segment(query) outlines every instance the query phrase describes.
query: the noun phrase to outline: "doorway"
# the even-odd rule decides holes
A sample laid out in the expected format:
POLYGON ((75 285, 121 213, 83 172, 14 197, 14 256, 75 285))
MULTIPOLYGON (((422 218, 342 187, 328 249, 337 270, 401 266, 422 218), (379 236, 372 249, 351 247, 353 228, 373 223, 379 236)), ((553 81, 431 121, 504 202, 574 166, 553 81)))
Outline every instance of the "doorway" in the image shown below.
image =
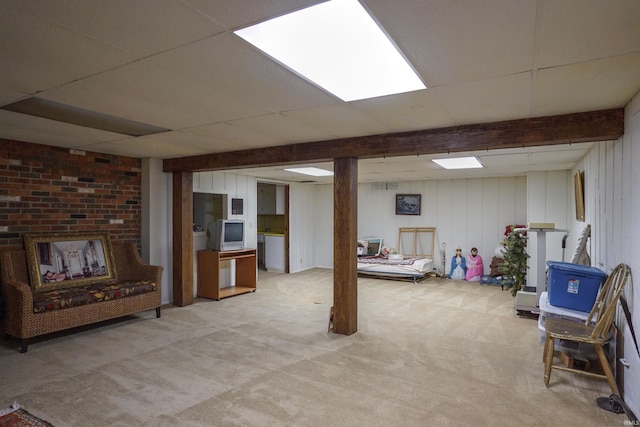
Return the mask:
POLYGON ((227 219, 227 194, 203 193, 193 193, 193 215, 194 231, 207 231, 211 224, 218 219, 227 219))
POLYGON ((257 182, 257 235, 258 257, 258 268, 264 271, 290 273, 289 258, 289 185, 276 183, 257 182))

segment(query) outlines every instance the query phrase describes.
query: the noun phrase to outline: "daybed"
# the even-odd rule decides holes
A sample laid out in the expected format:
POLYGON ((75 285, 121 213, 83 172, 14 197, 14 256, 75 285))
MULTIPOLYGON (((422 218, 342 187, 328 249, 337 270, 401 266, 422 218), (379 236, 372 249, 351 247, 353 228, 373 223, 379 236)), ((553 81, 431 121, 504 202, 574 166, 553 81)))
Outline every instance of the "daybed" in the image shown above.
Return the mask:
POLYGON ((9 249, 0 253, 0 266, 2 290, 6 306, 4 321, 4 329, 7 339, 11 336, 21 339, 21 352, 26 352, 30 339, 37 336, 129 315, 146 310, 155 309, 157 318, 161 317, 161 278, 163 267, 144 264, 134 244, 111 241, 110 247, 117 280, 106 283, 94 283, 65 288, 60 287, 46 292, 36 292, 32 290, 26 251, 19 249, 9 249))
POLYGON ((399 231, 397 256, 389 256, 382 251, 382 238, 372 237, 359 239, 358 246, 363 248, 362 253, 358 255, 357 270, 358 274, 375 277, 395 279, 405 279, 412 280, 415 284, 419 280, 424 279, 428 274, 433 272, 434 264, 433 254, 435 238, 435 227, 418 227, 416 228, 400 228, 399 231))
POLYGON ((425 278, 427 274, 433 271, 433 259, 424 257, 419 258, 415 257, 405 257, 401 260, 391 260, 386 257, 380 256, 362 257, 358 258, 357 268, 358 274, 395 279, 409 279, 416 283, 417 281, 425 278))

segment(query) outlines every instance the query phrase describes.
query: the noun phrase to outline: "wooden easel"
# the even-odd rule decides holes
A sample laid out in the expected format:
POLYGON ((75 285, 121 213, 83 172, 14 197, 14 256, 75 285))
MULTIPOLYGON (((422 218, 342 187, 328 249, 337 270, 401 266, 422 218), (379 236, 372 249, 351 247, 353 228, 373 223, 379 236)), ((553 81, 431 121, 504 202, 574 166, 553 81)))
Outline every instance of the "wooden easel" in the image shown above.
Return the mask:
POLYGON ((435 232, 435 227, 399 227, 398 248, 398 253, 402 254, 406 256, 411 256, 415 257, 422 256, 428 257, 434 260, 435 232))

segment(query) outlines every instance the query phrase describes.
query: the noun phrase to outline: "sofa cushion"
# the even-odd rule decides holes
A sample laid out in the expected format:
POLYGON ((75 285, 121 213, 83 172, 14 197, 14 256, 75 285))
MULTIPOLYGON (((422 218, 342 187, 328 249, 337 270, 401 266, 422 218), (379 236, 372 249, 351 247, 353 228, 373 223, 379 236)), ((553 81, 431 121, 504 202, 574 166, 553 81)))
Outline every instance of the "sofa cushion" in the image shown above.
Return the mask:
POLYGON ((149 292, 153 292, 157 290, 157 284, 150 281, 130 281, 108 284, 95 284, 79 287, 60 289, 44 293, 38 293, 34 295, 33 309, 35 313, 39 313, 44 312, 103 301, 117 299, 149 292))

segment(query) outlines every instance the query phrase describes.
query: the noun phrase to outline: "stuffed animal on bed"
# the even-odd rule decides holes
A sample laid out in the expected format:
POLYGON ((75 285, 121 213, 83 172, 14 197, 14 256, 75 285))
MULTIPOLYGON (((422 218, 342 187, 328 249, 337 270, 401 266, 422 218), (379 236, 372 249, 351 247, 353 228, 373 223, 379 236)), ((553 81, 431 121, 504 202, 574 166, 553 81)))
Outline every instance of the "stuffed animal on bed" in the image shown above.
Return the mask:
POLYGON ((396 252, 395 248, 385 247, 383 247, 381 251, 381 254, 386 257, 391 254, 396 254, 396 252))
POLYGON ((451 271, 450 275, 451 279, 456 280, 465 280, 466 268, 467 270, 465 257, 462 255, 462 251, 460 248, 456 248, 456 253, 451 262, 451 271))

